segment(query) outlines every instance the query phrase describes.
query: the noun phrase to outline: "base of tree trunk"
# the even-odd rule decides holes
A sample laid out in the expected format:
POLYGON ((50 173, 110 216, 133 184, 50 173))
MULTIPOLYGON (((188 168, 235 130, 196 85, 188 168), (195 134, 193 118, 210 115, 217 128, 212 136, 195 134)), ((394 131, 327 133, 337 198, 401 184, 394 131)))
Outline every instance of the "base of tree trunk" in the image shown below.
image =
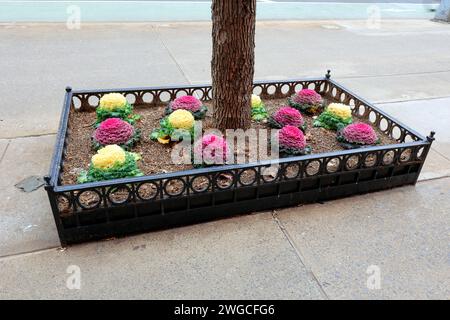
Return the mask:
POLYGON ((211 66, 213 93, 213 102, 215 126, 221 130, 241 128, 245 129, 249 127, 251 118, 250 109, 254 69, 254 48, 255 28, 256 0, 213 0, 212 7, 212 35, 213 41, 212 48, 213 52, 211 66))

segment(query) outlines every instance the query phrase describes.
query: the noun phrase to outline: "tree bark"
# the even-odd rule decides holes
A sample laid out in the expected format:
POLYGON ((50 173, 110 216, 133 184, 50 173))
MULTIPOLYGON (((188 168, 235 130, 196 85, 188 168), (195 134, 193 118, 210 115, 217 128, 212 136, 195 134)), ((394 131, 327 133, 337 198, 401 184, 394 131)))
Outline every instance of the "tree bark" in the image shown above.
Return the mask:
POLYGON ((214 122, 216 128, 222 130, 239 128, 246 129, 250 127, 251 113, 251 98, 254 70, 254 51, 255 29, 256 0, 212 0, 212 7, 212 60, 211 65, 213 96, 214 122))

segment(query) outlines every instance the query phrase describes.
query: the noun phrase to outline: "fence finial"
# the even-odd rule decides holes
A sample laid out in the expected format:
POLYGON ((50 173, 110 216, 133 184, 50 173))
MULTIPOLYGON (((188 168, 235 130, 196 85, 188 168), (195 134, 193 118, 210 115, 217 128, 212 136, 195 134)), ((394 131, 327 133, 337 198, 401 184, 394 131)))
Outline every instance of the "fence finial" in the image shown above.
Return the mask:
POLYGON ((326 79, 330 79, 331 77, 331 70, 327 70, 327 74, 325 75, 326 79))
POLYGON ((47 185, 51 184, 50 183, 51 178, 50 177, 49 175, 45 175, 43 178, 47 185))
POLYGON ((71 92, 72 91, 72 87, 68 86, 65 88, 66 92, 71 92))
POLYGON ((435 140, 434 135, 435 135, 435 131, 431 131, 429 136, 427 136, 427 140, 430 142, 434 141, 435 140))

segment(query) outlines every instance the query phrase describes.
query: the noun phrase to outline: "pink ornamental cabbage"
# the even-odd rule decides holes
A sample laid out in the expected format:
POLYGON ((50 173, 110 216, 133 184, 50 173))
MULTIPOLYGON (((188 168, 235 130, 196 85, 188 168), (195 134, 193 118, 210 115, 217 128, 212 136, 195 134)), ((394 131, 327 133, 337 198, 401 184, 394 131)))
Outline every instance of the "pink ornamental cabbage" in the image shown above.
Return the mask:
POLYGON ((282 126, 290 125, 291 126, 299 127, 303 126, 304 122, 304 120, 300 112, 296 109, 292 108, 288 106, 283 106, 273 114, 272 118, 278 123, 282 126))
POLYGON ((221 164, 225 163, 226 158, 228 149, 227 143, 225 139, 216 135, 212 134, 208 134, 203 136, 201 140, 197 141, 194 147, 194 161, 197 161, 201 159, 203 163, 210 164, 221 164))
POLYGON ((348 125, 342 129, 341 134, 342 136, 347 142, 352 143, 362 144, 369 145, 377 143, 378 138, 374 130, 370 125, 363 123, 356 123, 348 125))
POLYGON ((299 150, 304 149, 306 146, 306 141, 305 137, 303 133, 299 128, 294 126, 289 125, 284 127, 279 131, 279 143, 280 147, 299 150))
POLYGON ((173 111, 180 109, 183 109, 188 111, 195 112, 201 109, 202 105, 202 102, 193 96, 189 95, 187 95, 175 99, 172 103, 171 107, 173 111))
POLYGON ((294 103, 302 105, 318 105, 322 103, 322 97, 316 91, 309 89, 302 89, 291 97, 291 101, 294 103))
POLYGON ((94 138, 99 144, 106 145, 117 144, 119 145, 124 144, 133 137, 134 129, 132 125, 126 122, 119 118, 108 118, 100 123, 99 127, 95 130, 94 134, 94 138))

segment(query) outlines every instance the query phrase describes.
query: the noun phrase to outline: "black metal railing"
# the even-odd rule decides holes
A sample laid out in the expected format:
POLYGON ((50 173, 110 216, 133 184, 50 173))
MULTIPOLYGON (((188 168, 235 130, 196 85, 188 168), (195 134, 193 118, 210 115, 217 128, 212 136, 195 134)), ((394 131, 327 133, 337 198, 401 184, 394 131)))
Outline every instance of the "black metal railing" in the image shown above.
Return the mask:
POLYGON ((138 177, 72 185, 60 185, 60 174, 64 164, 67 140, 70 133, 68 122, 70 112, 88 112, 94 110, 101 95, 110 92, 119 92, 125 95, 130 102, 141 107, 157 107, 183 94, 195 95, 202 101, 210 101, 212 93, 211 86, 162 87, 100 90, 73 90, 67 88, 56 144, 46 188, 62 244, 78 242, 209 220, 220 217, 336 198, 390 188, 416 182, 434 137, 434 133, 425 138, 332 80, 328 74, 325 78, 255 82, 253 91, 265 99, 284 98, 303 88, 314 89, 329 100, 350 105, 354 116, 368 121, 399 143, 395 144, 262 161, 252 163, 228 165, 138 177), (174 185, 178 188, 167 188, 174 185), (266 172, 270 166, 270 174, 266 172))

